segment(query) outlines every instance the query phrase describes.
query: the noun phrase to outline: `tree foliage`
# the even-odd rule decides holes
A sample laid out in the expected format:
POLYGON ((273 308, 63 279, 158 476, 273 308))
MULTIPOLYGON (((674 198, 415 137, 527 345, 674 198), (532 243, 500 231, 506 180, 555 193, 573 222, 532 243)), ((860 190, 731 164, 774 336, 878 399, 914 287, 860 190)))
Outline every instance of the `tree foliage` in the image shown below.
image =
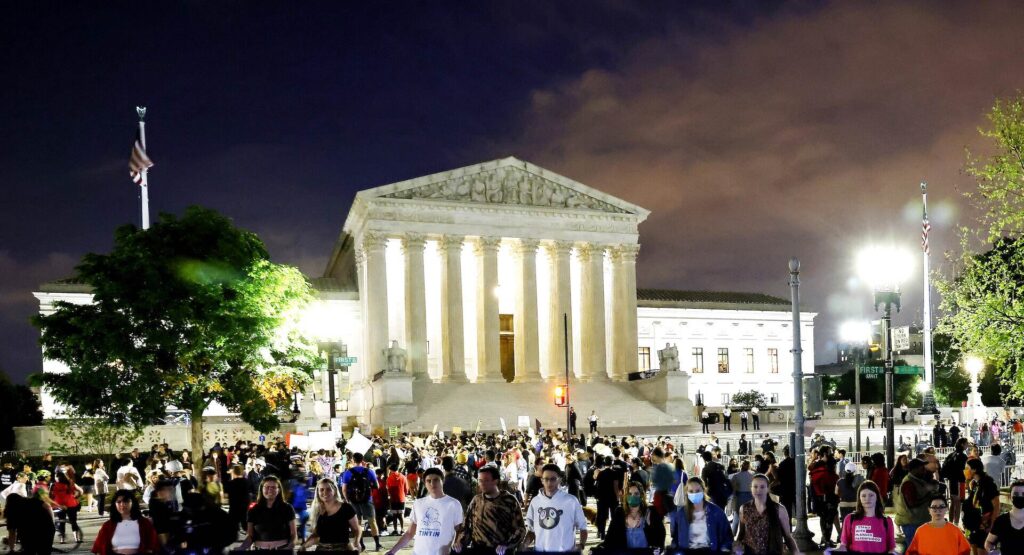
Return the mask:
POLYGON ((0 450, 11 450, 15 448, 15 438, 14 427, 38 425, 42 423, 42 413, 37 396, 25 385, 12 383, 5 373, 0 370, 0 407, 4 407, 0 412, 0 450))
MULTIPOLYGON (((1024 224, 1024 99, 1018 98, 997 101, 987 116, 990 127, 979 130, 980 134, 991 141, 991 155, 978 157, 968 151, 966 171, 977 180, 977 190, 966 193, 981 214, 977 232, 961 227, 961 254, 953 259, 953 276, 937 278, 936 286, 942 298, 939 332, 949 336, 951 350, 987 359, 989 379, 998 378, 994 393, 1005 390, 1001 400, 1024 398, 1024 376, 1018 371, 1024 354, 1024 224), (977 233, 988 247, 980 254, 971 245, 977 233)), ((951 373, 956 382, 963 381, 963 376, 951 373)))
POLYGON ((104 419, 67 415, 60 418, 47 420, 46 425, 52 435, 49 449, 57 453, 71 455, 116 455, 130 449, 142 434, 142 427, 129 425, 116 424, 104 419))
POLYGON ((736 406, 757 407, 761 410, 767 406, 767 399, 763 392, 755 390, 750 390, 748 391, 741 391, 734 394, 731 399, 732 399, 731 404, 736 406))
POLYGON ((181 218, 165 214, 148 231, 125 225, 116 231, 113 250, 108 254, 87 254, 77 268, 76 278, 92 287, 92 304, 55 303, 55 313, 34 317, 46 356, 66 364, 71 372, 43 374, 42 380, 56 400, 84 416, 103 418, 112 423, 137 425, 152 422, 164 416, 170 406, 186 411, 192 416, 192 449, 202 450, 202 412, 213 402, 219 403, 262 432, 276 429, 292 395, 308 381, 319 360, 315 345, 299 336, 297 322, 302 308, 312 300, 312 288, 297 269, 271 262, 263 244, 255 234, 236 228, 229 219, 212 210, 190 206, 181 218))

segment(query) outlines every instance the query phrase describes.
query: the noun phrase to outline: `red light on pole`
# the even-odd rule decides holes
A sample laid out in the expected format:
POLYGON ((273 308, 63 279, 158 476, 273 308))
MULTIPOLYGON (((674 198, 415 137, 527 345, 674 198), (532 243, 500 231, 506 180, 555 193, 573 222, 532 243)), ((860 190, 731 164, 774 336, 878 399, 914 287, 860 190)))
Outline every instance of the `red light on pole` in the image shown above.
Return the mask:
POLYGON ((566 400, 567 387, 563 386, 556 386, 554 393, 554 404, 559 407, 563 407, 567 406, 567 398, 566 400))

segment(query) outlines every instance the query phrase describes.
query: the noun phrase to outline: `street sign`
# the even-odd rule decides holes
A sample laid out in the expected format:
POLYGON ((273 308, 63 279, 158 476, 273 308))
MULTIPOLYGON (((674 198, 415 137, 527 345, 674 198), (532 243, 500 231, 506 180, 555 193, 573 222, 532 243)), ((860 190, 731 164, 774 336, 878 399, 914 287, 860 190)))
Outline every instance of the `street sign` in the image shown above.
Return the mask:
POLYGON ((348 366, 357 363, 357 357, 336 357, 335 362, 337 366, 348 366))
POLYGON ((909 326, 892 328, 891 331, 892 347, 893 351, 906 351, 910 349, 910 330, 909 326))
MULTIPOLYGON (((923 367, 919 366, 910 366, 903 365, 899 366, 895 366, 893 370, 895 375, 923 375, 923 367)), ((877 375, 884 375, 884 367, 880 366, 861 366, 860 371, 861 375, 870 378, 877 375)))
POLYGON ((260 443, 264 443, 266 439, 266 436, 261 434, 261 435, 258 436, 258 440, 260 443))

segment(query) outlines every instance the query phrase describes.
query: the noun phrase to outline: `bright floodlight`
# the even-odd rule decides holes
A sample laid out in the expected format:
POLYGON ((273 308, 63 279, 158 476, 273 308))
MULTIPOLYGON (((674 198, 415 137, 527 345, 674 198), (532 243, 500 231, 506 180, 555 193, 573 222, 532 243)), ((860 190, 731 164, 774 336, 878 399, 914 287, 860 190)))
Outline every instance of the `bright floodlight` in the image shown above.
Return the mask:
POLYGON ((859 252, 856 260, 858 275, 876 291, 894 291, 909 278, 913 268, 914 257, 902 248, 889 246, 871 246, 859 252))
POLYGON ((870 342, 872 335, 871 325, 866 321, 853 320, 844 322, 840 326, 840 336, 843 341, 848 343, 865 344, 870 342))
POLYGON ((929 384, 926 381, 922 380, 916 384, 916 388, 918 392, 923 393, 929 390, 930 388, 929 384))
POLYGON ((981 358, 974 356, 968 356, 965 361, 965 367, 971 375, 975 377, 980 374, 984 367, 984 362, 981 358))

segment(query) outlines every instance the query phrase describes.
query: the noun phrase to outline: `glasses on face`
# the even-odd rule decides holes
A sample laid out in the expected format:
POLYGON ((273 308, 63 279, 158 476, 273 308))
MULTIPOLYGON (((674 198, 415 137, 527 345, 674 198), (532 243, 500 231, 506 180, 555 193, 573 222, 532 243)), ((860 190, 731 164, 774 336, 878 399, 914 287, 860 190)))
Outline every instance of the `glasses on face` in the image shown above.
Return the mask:
POLYGON ((931 510, 938 511, 945 510, 947 509, 947 505, 941 505, 937 506, 930 506, 929 509, 931 510))

